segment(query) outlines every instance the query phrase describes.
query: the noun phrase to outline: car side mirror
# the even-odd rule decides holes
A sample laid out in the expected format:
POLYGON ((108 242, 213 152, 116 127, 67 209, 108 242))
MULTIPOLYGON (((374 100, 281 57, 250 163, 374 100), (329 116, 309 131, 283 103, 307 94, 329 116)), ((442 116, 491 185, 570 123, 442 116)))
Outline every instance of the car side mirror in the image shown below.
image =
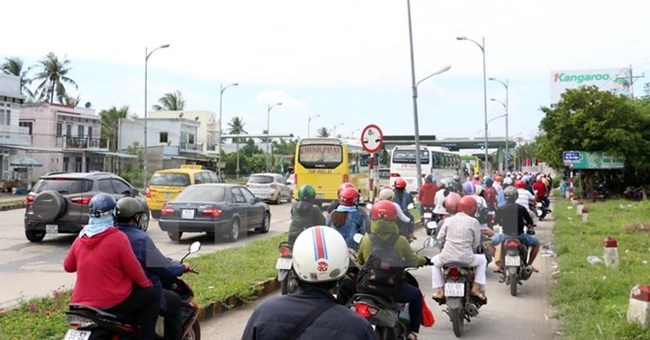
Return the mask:
POLYGON ((136 196, 140 194, 138 193, 140 193, 138 189, 133 188, 133 192, 132 190, 133 194, 131 195, 136 196))

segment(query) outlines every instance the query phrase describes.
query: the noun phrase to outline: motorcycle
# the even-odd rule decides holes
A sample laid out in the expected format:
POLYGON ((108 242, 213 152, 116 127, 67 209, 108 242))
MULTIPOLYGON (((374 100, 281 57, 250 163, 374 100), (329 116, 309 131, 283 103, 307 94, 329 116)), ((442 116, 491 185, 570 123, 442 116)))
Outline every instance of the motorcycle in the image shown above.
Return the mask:
POLYGON ((298 282, 294 272, 292 269, 292 246, 288 242, 284 241, 279 244, 279 250, 280 256, 276 263, 276 268, 278 271, 278 281, 280 282, 281 290, 282 295, 292 294, 296 290, 298 286, 298 282))
MULTIPOLYGON (((421 221, 422 225, 427 226, 427 224, 431 221, 436 221, 437 219, 433 212, 434 208, 434 206, 423 206, 423 213, 421 219, 421 221)), ((432 232, 436 231, 433 229, 426 228, 427 235, 430 236, 435 236, 432 232)))
POLYGON ((539 220, 542 221, 546 216, 551 211, 548 206, 544 201, 537 197, 535 199, 535 206, 534 210, 539 220))
MULTIPOLYGON (((523 243, 521 243, 517 236, 507 236, 502 243, 502 258, 502 273, 499 281, 504 283, 510 287, 510 294, 515 297, 517 294, 518 285, 520 285, 526 280, 530 278, 533 272, 532 267, 527 265, 528 249, 523 243)), ((532 231, 526 231, 532 234, 532 231)))
MULTIPOLYGON (((69 304, 69 310, 65 312, 69 328, 63 340, 113 339, 139 339, 139 326, 126 316, 109 313, 97 308, 78 304, 69 304)), ((193 301, 194 293, 187 281, 177 278, 168 283, 164 287, 179 294, 182 301, 181 307, 182 311, 183 340, 200 340, 200 327, 198 319, 198 305, 193 301)), ((160 339, 164 339, 164 318, 159 315, 156 325, 156 336, 160 339)), ((181 263, 187 256, 200 250, 202 244, 198 241, 191 244, 186 255, 181 259, 181 263)), ((198 274, 195 270, 191 272, 198 274)))
MULTIPOLYGON (((405 339, 409 333, 408 304, 395 302, 387 298, 372 294, 364 293, 356 293, 351 298, 349 304, 351 309, 364 318, 373 326, 377 338, 382 340, 405 339)), ((417 280, 406 270, 404 274, 403 282, 419 287, 417 280)), ((416 251, 417 253, 426 248, 432 248, 436 246, 433 242, 434 238, 430 237, 424 243, 423 247, 416 251)))

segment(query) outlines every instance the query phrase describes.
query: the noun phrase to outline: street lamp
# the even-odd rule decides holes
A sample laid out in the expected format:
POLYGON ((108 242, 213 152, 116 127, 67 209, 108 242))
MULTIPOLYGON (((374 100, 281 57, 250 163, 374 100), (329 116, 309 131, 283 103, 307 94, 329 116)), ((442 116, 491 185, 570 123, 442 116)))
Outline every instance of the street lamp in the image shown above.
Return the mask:
POLYGON ((494 98, 491 98, 491 100, 500 104, 504 107, 505 112, 504 117, 505 115, 506 129, 506 145, 505 150, 504 165, 503 167, 504 171, 507 171, 508 161, 507 162, 508 154, 508 114, 509 116, 508 108, 507 104, 500 101, 494 98))
POLYGON ((342 121, 341 123, 334 125, 332 129, 332 137, 336 138, 337 137, 336 135, 336 131, 337 127, 344 125, 344 124, 342 121))
POLYGON ((143 160, 143 186, 146 190, 147 182, 147 146, 148 148, 147 141, 148 110, 147 103, 147 83, 148 85, 147 76, 147 65, 149 57, 156 51, 160 49, 167 48, 171 45, 166 44, 162 45, 149 52, 147 47, 145 47, 145 69, 144 100, 144 137, 143 160))
POLYGON ((487 81, 486 72, 485 49, 485 39, 483 36, 481 44, 476 41, 463 36, 455 38, 460 41, 465 40, 470 41, 476 44, 480 49, 482 53, 483 61, 483 78, 484 100, 484 110, 485 132, 485 152, 484 175, 487 176, 488 174, 488 134, 487 111, 487 94, 486 85, 487 81))
POLYGON ((502 84, 505 88, 506 92, 505 105, 504 105, 506 113, 505 127, 506 141, 505 152, 504 167, 504 171, 508 171, 509 163, 509 131, 508 126, 509 104, 509 90, 508 79, 506 78, 505 82, 492 77, 488 80, 496 81, 502 84))
POLYGON ((266 151, 266 170, 269 171, 269 148, 270 140, 269 136, 270 132, 270 112, 273 107, 283 105, 281 104, 283 103, 280 102, 273 104, 267 104, 267 130, 266 151))
POLYGON ((317 115, 308 116, 308 132, 307 136, 309 139, 310 135, 310 122, 313 118, 320 117, 320 114, 315 114, 317 115))
MULTIPOLYGON (((240 84, 238 83, 232 83, 228 85, 224 87, 223 88, 223 84, 220 84, 219 110, 219 125, 218 146, 219 162, 221 163, 222 159, 221 158, 221 149, 223 129, 222 114, 222 98, 224 91, 228 88, 232 86, 237 86, 240 84)), ((221 167, 219 167, 219 174, 221 177, 222 173, 221 167)))

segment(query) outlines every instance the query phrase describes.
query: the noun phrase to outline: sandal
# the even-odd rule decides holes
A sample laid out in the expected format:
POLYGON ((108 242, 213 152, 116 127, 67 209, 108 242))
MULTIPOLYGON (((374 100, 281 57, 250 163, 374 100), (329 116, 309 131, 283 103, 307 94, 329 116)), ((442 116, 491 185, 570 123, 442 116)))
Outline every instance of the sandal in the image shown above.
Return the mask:
POLYGON ((483 294, 482 293, 470 292, 470 296, 471 295, 483 301, 487 301, 487 297, 483 294))
POLYGON ((407 337, 407 340, 417 340, 418 338, 418 337, 417 333, 412 332, 411 331, 407 337))

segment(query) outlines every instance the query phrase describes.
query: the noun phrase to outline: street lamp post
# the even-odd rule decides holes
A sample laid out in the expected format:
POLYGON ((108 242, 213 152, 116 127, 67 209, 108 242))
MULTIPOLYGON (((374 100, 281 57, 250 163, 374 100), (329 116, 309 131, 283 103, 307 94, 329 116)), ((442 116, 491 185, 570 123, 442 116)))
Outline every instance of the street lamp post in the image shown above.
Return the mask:
POLYGON ((470 41, 476 44, 480 49, 482 53, 483 61, 483 80, 484 100, 484 104, 485 138, 485 152, 484 175, 487 176, 488 174, 488 134, 487 111, 487 92, 486 87, 487 79, 486 75, 485 46, 485 39, 486 38, 482 37, 482 43, 479 43, 476 41, 463 36, 455 38, 458 40, 465 40, 470 41))
POLYGON ((144 76, 145 80, 144 85, 144 134, 143 157, 143 186, 146 190, 147 182, 147 150, 148 144, 147 140, 148 126, 148 107, 147 100, 148 74, 147 70, 148 60, 151 55, 156 51, 160 49, 167 48, 171 45, 168 44, 163 44, 153 50, 149 52, 147 47, 145 47, 145 69, 144 76))
POLYGON ((313 118, 320 117, 320 114, 315 114, 317 115, 308 116, 308 132, 307 136, 309 139, 310 135, 310 122, 313 118))
POLYGON ((503 166, 504 171, 507 171, 507 167, 508 147, 508 116, 509 114, 507 104, 500 101, 494 98, 491 98, 491 100, 500 104, 504 107, 505 113, 503 116, 505 116, 506 126, 506 144, 504 162, 504 168, 503 166))
POLYGON ((505 88, 506 92, 505 105, 504 105, 506 113, 505 127, 506 143, 505 150, 504 167, 504 171, 508 171, 509 163, 509 132, 508 128, 509 104, 509 88, 508 79, 506 78, 505 82, 492 77, 488 80, 496 81, 502 84, 505 88))
POLYGON ((336 135, 336 131, 337 127, 344 125, 343 121, 342 123, 337 124, 333 126, 332 131, 332 137, 336 138, 337 137, 336 135))
POLYGON ((266 171, 269 171, 269 148, 270 140, 269 136, 270 132, 270 112, 273 107, 283 105, 281 104, 283 103, 280 102, 273 104, 267 104, 267 128, 266 153, 266 171))
MULTIPOLYGON (((217 151, 219 155, 219 163, 223 162, 222 161, 221 156, 221 149, 223 129, 222 114, 222 99, 224 91, 228 88, 232 86, 237 86, 240 84, 238 83, 232 83, 224 87, 223 84, 220 84, 219 110, 219 126, 218 145, 218 149, 217 151)), ((220 168, 218 172, 220 176, 222 176, 222 172, 221 167, 217 167, 220 168)))

